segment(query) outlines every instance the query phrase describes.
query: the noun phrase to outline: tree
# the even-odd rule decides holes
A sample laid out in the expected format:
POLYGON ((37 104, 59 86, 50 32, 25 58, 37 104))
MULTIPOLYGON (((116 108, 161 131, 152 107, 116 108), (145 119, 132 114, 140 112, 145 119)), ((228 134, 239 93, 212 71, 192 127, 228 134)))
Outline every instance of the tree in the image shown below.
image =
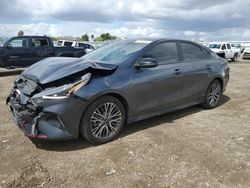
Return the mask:
POLYGON ((24 36, 24 32, 23 31, 19 31, 18 34, 18 36, 24 36))
POLYGON ((103 42, 105 40, 100 36, 99 36, 95 38, 94 41, 99 42, 103 42))
POLYGON ((94 40, 94 35, 92 33, 91 36, 92 40, 94 40))
POLYGON ((89 41, 89 37, 87 33, 83 35, 82 34, 81 39, 83 41, 89 41))
POLYGON ((108 40, 115 40, 118 38, 115 36, 110 35, 110 33, 103 33, 105 34, 101 34, 100 37, 103 38, 103 41, 108 40))
POLYGON ((111 37, 109 33, 107 33, 99 35, 105 40, 110 40, 110 36, 111 37))
POLYGON ((52 36, 50 37, 52 41, 58 41, 58 37, 57 37, 52 36))

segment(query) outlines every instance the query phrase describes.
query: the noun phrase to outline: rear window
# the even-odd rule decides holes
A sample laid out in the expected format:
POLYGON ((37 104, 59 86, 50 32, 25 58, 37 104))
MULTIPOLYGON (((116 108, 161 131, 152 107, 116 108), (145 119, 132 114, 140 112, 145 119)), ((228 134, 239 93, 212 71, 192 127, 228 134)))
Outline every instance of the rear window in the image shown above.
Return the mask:
POLYGON ((206 51, 206 50, 199 46, 189 43, 181 43, 181 45, 184 61, 200 60, 209 59, 211 57, 210 53, 206 51))
POLYGON ((35 47, 48 46, 49 44, 49 43, 48 39, 44 39, 34 38, 32 40, 32 46, 35 47))

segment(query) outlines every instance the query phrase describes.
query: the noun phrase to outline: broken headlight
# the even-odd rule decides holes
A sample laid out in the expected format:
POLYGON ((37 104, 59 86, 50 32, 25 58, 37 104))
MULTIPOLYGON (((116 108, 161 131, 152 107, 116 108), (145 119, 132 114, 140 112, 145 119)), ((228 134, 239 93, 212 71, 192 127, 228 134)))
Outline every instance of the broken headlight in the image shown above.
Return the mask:
POLYGON ((40 105, 45 101, 43 100, 64 99, 68 97, 68 96, 76 91, 88 83, 91 77, 91 73, 88 73, 83 76, 82 76, 80 80, 70 84, 68 84, 54 88, 48 89, 41 92, 35 95, 30 99, 32 103, 33 103, 36 105, 40 105))

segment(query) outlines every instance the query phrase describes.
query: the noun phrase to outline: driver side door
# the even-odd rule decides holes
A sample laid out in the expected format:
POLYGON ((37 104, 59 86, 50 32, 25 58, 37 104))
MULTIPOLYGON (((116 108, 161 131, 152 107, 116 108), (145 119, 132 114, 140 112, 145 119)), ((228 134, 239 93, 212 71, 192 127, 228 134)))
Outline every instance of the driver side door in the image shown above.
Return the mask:
POLYGON ((27 59, 29 59, 29 39, 27 38, 15 38, 10 41, 9 41, 7 45, 10 45, 5 47, 7 66, 10 67, 23 67, 28 66, 27 59))
POLYGON ((167 110, 175 108, 180 105, 182 98, 182 93, 183 81, 181 73, 181 67, 182 65, 179 61, 177 46, 176 41, 170 42, 164 42, 156 45, 147 50, 142 56, 141 59, 148 58, 154 59, 158 62, 158 66, 151 68, 143 68, 135 69, 132 78, 133 88, 136 88, 134 92, 132 97, 136 99, 133 105, 138 110, 134 113, 141 115, 138 119, 144 119, 142 118, 158 115, 167 110))

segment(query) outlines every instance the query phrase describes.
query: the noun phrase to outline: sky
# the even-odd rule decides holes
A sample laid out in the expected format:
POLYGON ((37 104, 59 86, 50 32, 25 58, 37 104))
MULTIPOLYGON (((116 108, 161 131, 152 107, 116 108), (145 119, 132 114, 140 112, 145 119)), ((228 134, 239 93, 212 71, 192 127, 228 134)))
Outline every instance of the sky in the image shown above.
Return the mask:
POLYGON ((146 0, 0 0, 0 36, 10 37, 16 35, 18 31, 23 30, 26 35, 70 36, 76 37, 86 33, 90 34, 98 35, 109 32, 113 35, 123 38, 148 37, 158 37, 177 38, 193 40, 215 41, 218 40, 246 40, 250 41, 250 0, 146 0))

